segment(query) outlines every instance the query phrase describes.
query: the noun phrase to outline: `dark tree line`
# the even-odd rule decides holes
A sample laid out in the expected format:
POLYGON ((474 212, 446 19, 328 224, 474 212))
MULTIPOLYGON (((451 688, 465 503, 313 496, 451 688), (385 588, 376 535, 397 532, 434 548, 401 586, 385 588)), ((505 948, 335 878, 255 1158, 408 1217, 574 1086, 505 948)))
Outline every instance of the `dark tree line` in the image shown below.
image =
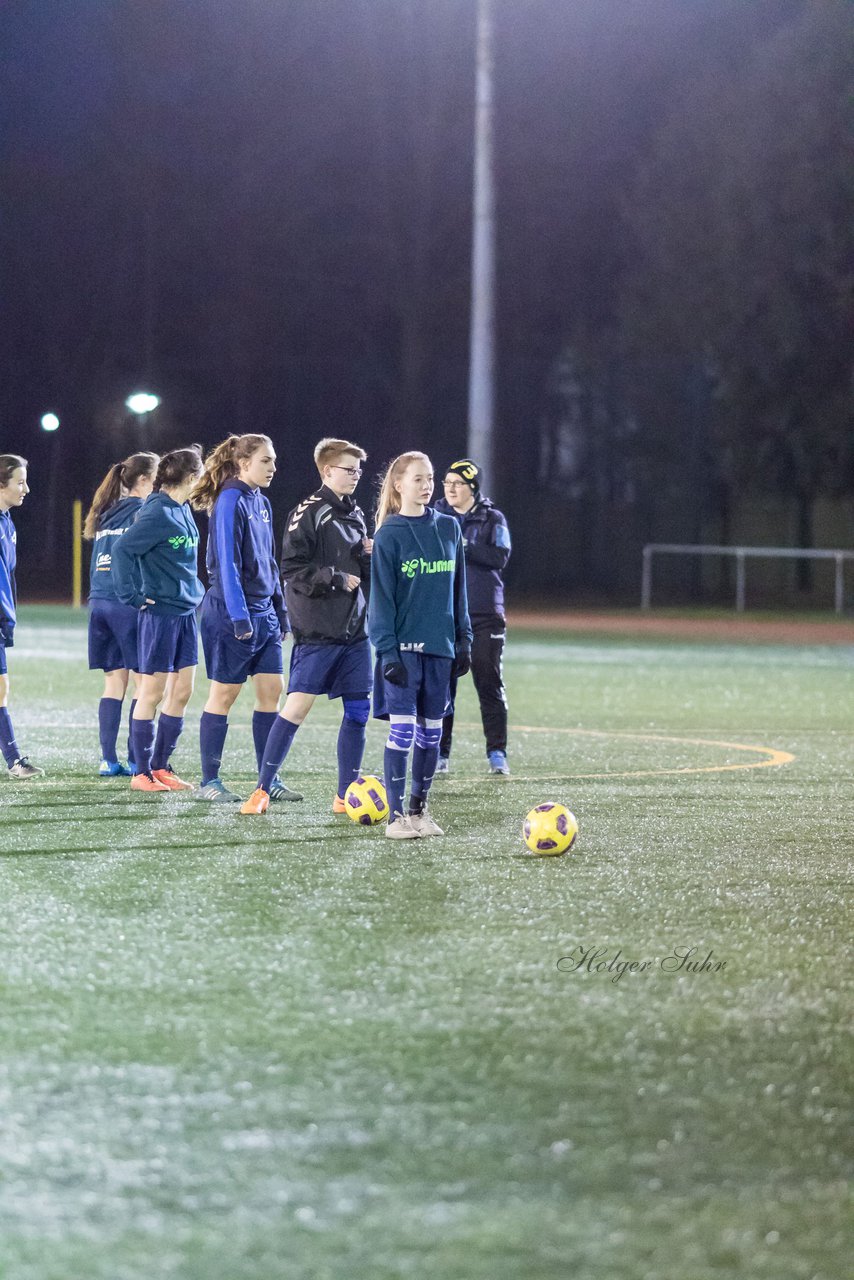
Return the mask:
MULTIPOLYGON (((16 104, 5 145, 0 242, 2 293, 0 446, 30 453, 36 482, 28 521, 44 520, 46 445, 35 424, 46 407, 61 413, 61 497, 88 496, 105 465, 144 438, 156 448, 255 428, 274 435, 284 467, 274 498, 279 517, 311 481, 310 446, 323 433, 364 440, 376 468, 403 446, 426 446, 439 465, 465 450, 475 0, 252 0, 40 6, 33 1, 4 14, 4 101, 16 104), (129 390, 148 384, 164 398, 141 434, 122 407, 129 390)), ((649 0, 641 5, 618 0, 496 0, 499 212, 498 494, 514 526, 516 590, 621 593, 634 585, 643 540, 728 540, 755 495, 776 495, 798 513, 792 539, 810 544, 817 501, 852 494, 851 351, 852 180, 850 154, 854 19, 847 0, 649 0)))

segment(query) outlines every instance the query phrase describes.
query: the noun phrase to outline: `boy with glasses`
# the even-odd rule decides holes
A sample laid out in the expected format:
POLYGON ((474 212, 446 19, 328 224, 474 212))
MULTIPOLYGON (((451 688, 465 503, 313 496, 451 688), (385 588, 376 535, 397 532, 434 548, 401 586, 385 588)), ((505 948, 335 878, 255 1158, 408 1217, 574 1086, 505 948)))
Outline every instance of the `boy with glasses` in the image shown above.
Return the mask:
MULTIPOLYGON (((479 701, 490 773, 509 776, 507 757, 507 701, 503 678, 503 657, 506 629, 503 574, 511 552, 511 540, 505 516, 480 491, 480 470, 472 459, 462 459, 448 466, 444 481, 444 496, 434 504, 437 511, 455 516, 460 523, 464 550, 469 611, 474 634, 471 658, 471 671, 479 701)), ((454 717, 452 711, 444 720, 437 773, 448 773, 454 717)), ((456 690, 456 679, 452 677, 450 693, 452 708, 456 690)))
POLYGON ((338 789, 332 805, 332 813, 345 813, 344 797, 347 787, 360 773, 370 708, 372 668, 366 629, 367 606, 365 588, 370 576, 371 541, 364 516, 353 497, 367 454, 357 445, 341 439, 324 438, 315 447, 314 456, 322 486, 290 512, 282 546, 281 567, 293 640, 287 697, 269 732, 256 790, 241 808, 243 814, 261 814, 268 809, 271 787, 287 755, 295 735, 319 695, 343 700, 343 716, 338 736, 338 789))

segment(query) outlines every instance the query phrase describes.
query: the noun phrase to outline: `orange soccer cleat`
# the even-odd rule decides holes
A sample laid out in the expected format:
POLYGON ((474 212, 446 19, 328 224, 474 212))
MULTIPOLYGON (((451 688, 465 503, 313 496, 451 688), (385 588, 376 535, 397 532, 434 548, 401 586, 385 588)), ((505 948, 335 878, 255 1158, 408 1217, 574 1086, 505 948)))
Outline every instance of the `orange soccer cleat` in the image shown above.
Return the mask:
POLYGON ((152 770, 152 777, 163 785, 168 790, 172 791, 193 790, 194 788, 192 784, 181 779, 170 768, 152 770))
POLYGON ((270 801, 269 793, 258 787, 247 800, 241 805, 240 814, 263 814, 267 811, 270 801))
POLYGON ((347 811, 345 801, 336 794, 333 801, 332 808, 332 814, 346 814, 347 811))
POLYGON ((163 783, 159 781, 152 775, 145 773, 137 773, 131 778, 130 787, 132 790, 145 792, 168 792, 169 788, 163 783))

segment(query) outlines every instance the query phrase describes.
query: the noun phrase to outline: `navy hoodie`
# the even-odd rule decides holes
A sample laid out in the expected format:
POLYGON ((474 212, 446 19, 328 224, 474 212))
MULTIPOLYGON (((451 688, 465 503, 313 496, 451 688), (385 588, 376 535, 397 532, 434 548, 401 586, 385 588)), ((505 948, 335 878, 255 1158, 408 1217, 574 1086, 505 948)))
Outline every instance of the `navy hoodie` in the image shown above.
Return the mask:
POLYGON ((185 615, 194 611, 204 596, 204 588, 197 574, 199 532, 188 505, 177 503, 163 491, 155 491, 146 498, 135 520, 115 542, 112 549, 112 571, 116 594, 121 601, 139 608, 145 607, 155 615, 185 615))
POLYGON ((268 612, 272 604, 284 633, 287 629, 287 616, 274 553, 272 510, 268 498, 255 488, 235 478, 224 482, 211 511, 206 561, 210 582, 210 595, 224 602, 237 636, 244 635, 253 627, 251 615, 268 612))
POLYGON ((94 538, 90 566, 90 585, 89 598, 116 600, 117 594, 113 580, 112 563, 112 552, 115 542, 130 526, 144 502, 141 497, 127 497, 119 500, 100 514, 94 538))
POLYGON ((473 506, 464 513, 456 512, 443 497, 434 504, 437 512, 448 514, 459 521, 463 537, 466 566, 469 609, 473 619, 504 617, 504 585, 502 575, 511 554, 511 540, 505 516, 489 500, 478 496, 473 506))
POLYGON ((16 622, 16 595, 15 578, 16 556, 16 531, 9 511, 2 511, 0 515, 0 644, 9 647, 13 645, 13 635, 16 622))
POLYGON ((395 659, 402 650, 453 658, 459 651, 471 649, 472 633, 467 604, 465 566, 460 529, 455 519, 428 509, 422 517, 388 516, 375 534, 371 562, 371 590, 369 606, 369 637, 379 656, 386 661, 395 659))

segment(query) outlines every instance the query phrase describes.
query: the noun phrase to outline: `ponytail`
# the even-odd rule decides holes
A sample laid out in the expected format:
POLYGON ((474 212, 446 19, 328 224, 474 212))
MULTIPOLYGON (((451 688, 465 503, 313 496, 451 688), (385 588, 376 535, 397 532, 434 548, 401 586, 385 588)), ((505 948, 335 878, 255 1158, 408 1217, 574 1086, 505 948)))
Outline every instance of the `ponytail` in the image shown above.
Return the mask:
POLYGON ((375 530, 379 529, 386 518, 399 512, 401 508, 401 499, 400 495, 394 486, 396 481, 400 480, 408 467, 414 461, 423 460, 429 462, 427 455, 420 451, 409 451, 392 460, 383 476, 375 516, 375 530))
POLYGON ((101 516, 106 510, 117 502, 123 494, 134 488, 139 479, 146 476, 153 477, 159 462, 158 455, 148 452, 142 452, 132 455, 122 462, 115 463, 106 474, 96 491, 83 525, 83 537, 88 540, 94 539, 101 516))
POLYGON ((267 446, 272 450, 272 443, 267 435, 249 433, 242 435, 231 434, 211 451, 206 459, 204 473, 191 491, 189 502, 195 510, 210 512, 225 482, 239 476, 241 461, 247 460, 260 448, 267 446))

